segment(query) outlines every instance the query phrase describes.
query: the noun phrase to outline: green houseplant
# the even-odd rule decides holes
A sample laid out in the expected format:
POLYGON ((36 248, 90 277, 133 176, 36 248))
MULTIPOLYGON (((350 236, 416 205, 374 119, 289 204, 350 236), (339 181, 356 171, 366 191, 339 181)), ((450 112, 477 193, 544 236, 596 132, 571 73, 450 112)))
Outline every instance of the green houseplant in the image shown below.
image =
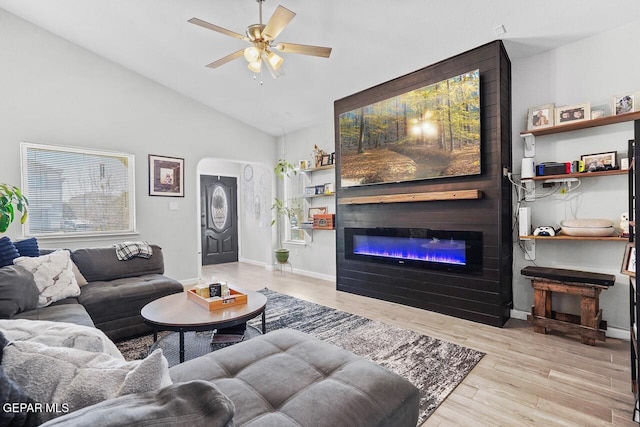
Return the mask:
MULTIPOLYGON (((274 251, 277 262, 282 264, 288 262, 289 254, 289 249, 283 248, 282 243, 282 235, 283 225, 281 221, 284 217, 291 218, 294 213, 294 209, 286 204, 287 202, 278 198, 274 198, 274 202, 271 208, 275 215, 275 217, 271 223, 272 226, 277 224, 277 229, 279 245, 279 248, 274 251)), ((281 157, 274 168, 274 173, 278 179, 282 180, 286 177, 290 177, 292 173, 297 174, 295 166, 281 157)))
POLYGON ((28 216, 28 201, 19 188, 8 184, 0 183, 0 233, 4 233, 16 217, 16 211, 20 213, 20 221, 23 225, 28 216))

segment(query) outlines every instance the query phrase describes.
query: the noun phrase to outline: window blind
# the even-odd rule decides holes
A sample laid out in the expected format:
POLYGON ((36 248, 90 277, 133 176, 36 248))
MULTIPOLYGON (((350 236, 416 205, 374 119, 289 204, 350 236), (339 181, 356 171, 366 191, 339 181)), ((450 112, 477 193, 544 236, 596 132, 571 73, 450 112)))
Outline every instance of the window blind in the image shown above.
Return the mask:
POLYGON ((135 232, 134 185, 134 156, 130 154, 26 143, 22 143, 22 167, 23 191, 29 199, 29 216, 24 233, 29 236, 86 235, 114 234, 135 232))

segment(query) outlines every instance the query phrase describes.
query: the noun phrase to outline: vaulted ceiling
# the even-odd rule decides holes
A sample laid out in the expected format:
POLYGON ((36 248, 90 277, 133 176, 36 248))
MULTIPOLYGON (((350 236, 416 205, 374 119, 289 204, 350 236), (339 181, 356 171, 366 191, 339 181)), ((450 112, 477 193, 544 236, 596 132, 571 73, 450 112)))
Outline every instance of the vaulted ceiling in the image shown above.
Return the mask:
POLYGON ((247 46, 246 42, 190 24, 186 20, 196 17, 241 34, 247 26, 258 22, 259 4, 254 0, 0 0, 0 7, 30 22, 129 69, 228 115, 273 135, 278 135, 331 119, 335 100, 408 73, 496 39, 503 39, 511 60, 536 54, 640 19, 640 9, 637 0, 561 0, 518 1, 514 0, 346 0, 265 0, 263 21, 267 21, 279 3, 297 14, 276 40, 280 41, 333 47, 330 59, 283 53, 285 76, 275 80, 266 71, 256 76, 248 70, 246 61, 240 58, 215 69, 205 68, 206 64, 247 46), (507 33, 497 35, 495 29, 502 25, 507 33))

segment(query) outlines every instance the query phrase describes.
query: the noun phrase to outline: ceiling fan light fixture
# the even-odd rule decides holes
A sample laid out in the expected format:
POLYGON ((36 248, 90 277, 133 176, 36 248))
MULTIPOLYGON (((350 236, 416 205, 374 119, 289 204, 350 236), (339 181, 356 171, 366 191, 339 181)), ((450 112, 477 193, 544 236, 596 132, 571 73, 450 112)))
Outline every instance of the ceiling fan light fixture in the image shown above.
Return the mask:
POLYGON ((266 54, 268 62, 274 70, 279 70, 282 65, 283 61, 284 61, 283 58, 273 52, 269 51, 267 51, 268 53, 266 54))
POLYGON ((259 61, 260 57, 260 51, 254 46, 252 46, 245 49, 244 50, 244 56, 246 60, 250 63, 257 61, 259 61))
POLYGON ((255 73, 260 73, 261 71, 261 62, 262 62, 259 57, 256 61, 250 62, 249 61, 248 68, 249 70, 255 73))
POLYGON ((263 51, 262 56, 262 62, 264 62, 270 73, 274 79, 284 76, 284 72, 281 67, 282 60, 278 65, 277 69, 273 66, 271 61, 270 61, 267 53, 263 51))

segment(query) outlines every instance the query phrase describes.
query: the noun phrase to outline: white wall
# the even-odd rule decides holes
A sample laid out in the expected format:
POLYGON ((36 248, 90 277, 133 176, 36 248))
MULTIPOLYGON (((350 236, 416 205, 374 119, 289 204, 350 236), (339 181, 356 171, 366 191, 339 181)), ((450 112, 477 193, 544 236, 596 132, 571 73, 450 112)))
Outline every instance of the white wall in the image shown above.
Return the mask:
MULTIPOLYGON (((513 167, 518 174, 523 153, 523 140, 518 134, 526 128, 527 108, 554 102, 556 106, 589 103, 593 106, 611 103, 614 95, 640 90, 640 81, 637 74, 640 64, 640 58, 632 53, 637 51, 640 35, 640 21, 635 23, 528 58, 512 61, 513 117, 513 167)), ((615 286, 601 293, 600 302, 604 317, 612 328, 629 329, 628 304, 629 284, 628 277, 619 274, 625 243, 620 242, 537 241, 535 265, 573 269, 618 275, 615 286)), ((568 218, 606 218, 618 225, 620 214, 627 210, 627 175, 582 179, 580 187, 566 196, 556 195, 524 204, 532 207, 532 221, 534 226, 545 225, 559 226, 561 220, 568 218)), ((579 159, 581 154, 615 151, 626 156, 628 140, 633 138, 633 124, 631 122, 536 138, 536 163, 551 161, 565 162, 579 159)), ((534 301, 530 281, 520 274, 522 267, 533 264, 525 260, 516 243, 514 251, 514 278, 513 282, 514 308, 528 313, 534 301)), ((554 309, 579 313, 577 303, 574 298, 559 297, 554 300, 554 309)), ((537 194, 547 192, 539 187, 537 194)))
MULTIPOLYGON (((198 277, 198 199, 196 167, 201 159, 214 157, 234 161, 274 164, 276 159, 275 138, 228 117, 28 23, 0 9, 0 182, 20 185, 19 141, 104 149, 133 153, 135 157, 136 209, 139 235, 133 237, 159 244, 164 250, 167 275, 180 280, 188 280, 198 277), (148 197, 148 153, 185 158, 185 198, 148 197), (178 211, 169 211, 169 202, 178 202, 178 211)), ((75 247, 107 245, 124 239, 116 238, 100 240, 61 240, 41 242, 44 247, 75 247)), ((20 225, 13 224, 7 234, 14 239, 21 235, 20 225)), ((257 236, 259 245, 271 245, 261 240, 264 236, 257 236)))
MULTIPOLYGON (((336 243, 335 230, 313 230, 313 241, 303 246, 287 244, 283 245, 290 250, 290 262, 296 272, 330 280, 334 280, 336 275, 336 262, 335 247, 336 243)), ((298 165, 299 160, 310 160, 313 149, 315 145, 329 153, 334 151, 334 139, 332 121, 330 126, 320 125, 287 134, 284 141, 279 137, 281 155, 294 165, 298 165)), ((319 185, 329 182, 335 183, 335 169, 314 172, 310 177, 309 185, 319 185)), ((322 197, 310 199, 311 205, 307 205, 305 209, 311 206, 328 206, 328 213, 335 213, 335 197, 322 197)))

